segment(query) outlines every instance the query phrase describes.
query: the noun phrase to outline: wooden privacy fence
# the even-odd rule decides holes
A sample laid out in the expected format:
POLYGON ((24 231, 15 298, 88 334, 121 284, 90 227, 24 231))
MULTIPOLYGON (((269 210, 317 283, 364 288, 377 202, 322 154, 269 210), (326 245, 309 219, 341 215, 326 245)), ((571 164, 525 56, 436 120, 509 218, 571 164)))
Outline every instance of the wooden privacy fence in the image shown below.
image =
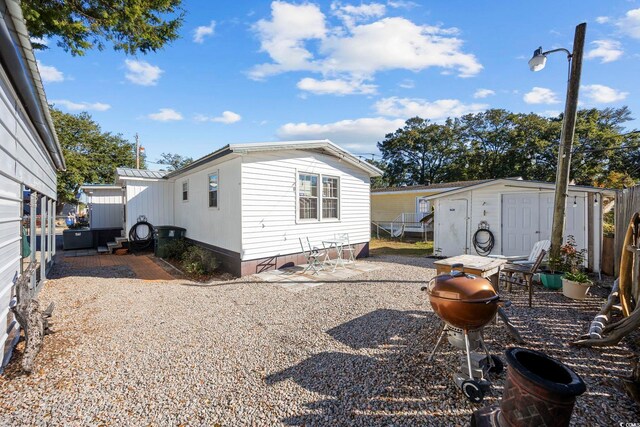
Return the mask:
POLYGON ((628 226, 634 213, 640 212, 640 185, 620 191, 616 194, 615 208, 615 230, 614 253, 614 264, 615 276, 619 275, 620 261, 623 248, 623 244, 628 226))

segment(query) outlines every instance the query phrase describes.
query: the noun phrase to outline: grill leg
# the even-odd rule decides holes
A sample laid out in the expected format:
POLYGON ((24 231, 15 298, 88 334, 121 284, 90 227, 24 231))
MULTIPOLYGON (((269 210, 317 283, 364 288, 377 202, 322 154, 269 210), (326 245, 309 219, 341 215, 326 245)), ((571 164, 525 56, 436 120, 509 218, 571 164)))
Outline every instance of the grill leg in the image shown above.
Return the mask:
POLYGON ((431 353, 427 361, 430 362, 432 361, 434 356, 442 341, 445 335, 447 330, 447 326, 445 325, 442 330, 434 348, 431 353))
POLYGON ((479 337, 479 339, 481 346, 483 349, 485 353, 490 367, 494 367, 493 359, 492 359, 487 347, 486 347, 482 334, 480 334, 479 337))
POLYGON ((472 381, 474 379, 471 361, 470 354, 470 347, 468 335, 467 330, 464 330, 464 337, 466 353, 467 363, 469 373, 469 377, 472 381))

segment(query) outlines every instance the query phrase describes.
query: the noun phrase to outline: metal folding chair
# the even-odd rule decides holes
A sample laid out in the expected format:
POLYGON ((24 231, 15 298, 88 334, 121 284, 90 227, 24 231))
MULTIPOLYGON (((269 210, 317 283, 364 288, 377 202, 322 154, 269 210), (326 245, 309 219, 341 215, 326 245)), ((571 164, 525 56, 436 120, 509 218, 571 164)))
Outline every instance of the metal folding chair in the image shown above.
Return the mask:
POLYGON ((307 262, 307 266, 302 273, 305 273, 309 270, 313 270, 313 274, 317 274, 319 271, 323 270, 323 261, 326 254, 324 250, 312 247, 308 237, 306 237, 307 248, 305 248, 303 238, 299 238, 301 248, 307 262))

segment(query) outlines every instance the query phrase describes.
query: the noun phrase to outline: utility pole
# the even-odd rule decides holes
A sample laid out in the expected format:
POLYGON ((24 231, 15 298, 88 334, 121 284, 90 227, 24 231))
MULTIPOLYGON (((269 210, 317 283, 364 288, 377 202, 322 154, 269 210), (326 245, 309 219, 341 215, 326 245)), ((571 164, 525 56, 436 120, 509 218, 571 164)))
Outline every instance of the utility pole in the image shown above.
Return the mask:
POLYGON ((140 167, 140 161, 139 142, 139 137, 137 132, 135 135, 136 146, 135 150, 136 158, 136 169, 139 169, 140 167))
POLYGON ((559 258, 565 227, 565 216, 570 170, 572 148, 577 117, 577 108, 586 29, 586 23, 581 23, 576 27, 574 39, 571 67, 567 90, 564 116, 558 158, 555 193, 553 219, 551 237, 551 247, 550 258, 559 258))

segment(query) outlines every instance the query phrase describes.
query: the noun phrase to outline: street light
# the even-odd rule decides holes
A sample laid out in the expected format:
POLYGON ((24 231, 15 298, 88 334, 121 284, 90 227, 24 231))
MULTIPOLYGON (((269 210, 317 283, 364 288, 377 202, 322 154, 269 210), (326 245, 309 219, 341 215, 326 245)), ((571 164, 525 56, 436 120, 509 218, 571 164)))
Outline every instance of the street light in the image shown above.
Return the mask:
POLYGON ((584 44, 586 32, 586 22, 576 26, 573 48, 573 52, 563 48, 554 49, 544 52, 541 47, 535 50, 533 56, 528 62, 530 70, 535 72, 544 69, 548 55, 555 52, 566 52, 570 69, 561 136, 560 146, 558 152, 558 158, 555 188, 553 219, 551 235, 551 241, 550 258, 559 258, 564 233, 565 217, 573 139, 574 139, 580 81, 584 44))
POLYGON ((541 70, 546 66, 547 55, 553 53, 563 51, 561 52, 566 52, 568 61, 571 62, 572 54, 567 49, 563 48, 554 49, 549 51, 543 52, 541 46, 535 50, 533 55, 528 63, 531 71, 536 72, 541 70))

